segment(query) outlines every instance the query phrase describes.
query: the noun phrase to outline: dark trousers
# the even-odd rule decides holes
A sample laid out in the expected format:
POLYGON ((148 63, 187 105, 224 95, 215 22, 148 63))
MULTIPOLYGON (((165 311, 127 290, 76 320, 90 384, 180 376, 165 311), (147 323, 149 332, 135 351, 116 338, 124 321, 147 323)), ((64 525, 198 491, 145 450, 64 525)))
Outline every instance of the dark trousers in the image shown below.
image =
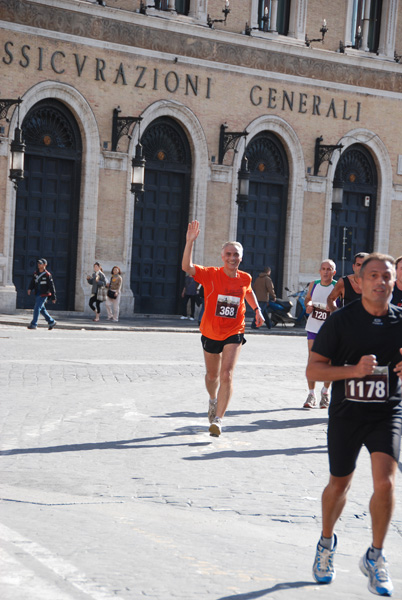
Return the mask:
POLYGON ((96 293, 95 295, 92 295, 89 301, 89 305, 91 309, 99 314, 100 314, 100 306, 101 302, 102 301, 98 300, 96 293), (95 307, 95 303, 96 305, 96 310, 95 307))
POLYGON ((187 316, 187 306, 189 299, 190 301, 191 307, 190 305, 191 311, 190 315, 193 319, 194 318, 195 306, 195 295, 185 295, 183 299, 183 307, 182 312, 183 316, 187 316))

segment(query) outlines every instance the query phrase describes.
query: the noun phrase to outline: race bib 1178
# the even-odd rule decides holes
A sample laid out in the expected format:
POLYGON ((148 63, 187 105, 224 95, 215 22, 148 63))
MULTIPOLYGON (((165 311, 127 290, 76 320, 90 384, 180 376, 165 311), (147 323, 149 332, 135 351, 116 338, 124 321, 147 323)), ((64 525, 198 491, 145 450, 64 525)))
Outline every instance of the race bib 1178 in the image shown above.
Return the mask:
POLYGON ((388 367, 375 367, 373 374, 361 378, 345 379, 345 395, 346 399, 357 402, 387 402, 389 395, 389 386, 388 367))

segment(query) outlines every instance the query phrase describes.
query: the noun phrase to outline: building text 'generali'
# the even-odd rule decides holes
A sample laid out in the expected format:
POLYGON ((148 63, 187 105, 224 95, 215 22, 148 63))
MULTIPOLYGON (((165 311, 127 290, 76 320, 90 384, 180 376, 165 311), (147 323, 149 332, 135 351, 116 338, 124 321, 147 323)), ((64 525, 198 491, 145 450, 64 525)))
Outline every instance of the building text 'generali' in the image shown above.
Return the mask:
MULTIPOLYGON (((85 73, 92 71, 95 82, 111 82, 115 85, 130 85, 135 88, 157 90, 163 89, 172 94, 180 93, 211 99, 212 95, 213 81, 211 77, 203 78, 197 75, 187 73, 183 75, 172 69, 166 72, 158 68, 152 68, 141 65, 132 66, 121 62, 118 67, 109 67, 105 59, 97 57, 89 60, 87 55, 82 55, 75 53, 68 54, 61 50, 56 50, 50 53, 43 47, 32 48, 27 44, 17 47, 11 40, 4 43, 4 52, 1 58, 2 63, 6 65, 16 64, 23 69, 34 68, 39 71, 49 68, 58 75, 71 74, 71 65, 73 65, 73 73, 79 78, 85 73)), ((250 90, 249 97, 251 105, 275 111, 275 110, 288 111, 347 120, 359 121, 361 114, 361 102, 350 103, 346 100, 335 99, 323 100, 320 95, 278 89, 271 87, 264 88, 259 85, 253 85, 250 90)))

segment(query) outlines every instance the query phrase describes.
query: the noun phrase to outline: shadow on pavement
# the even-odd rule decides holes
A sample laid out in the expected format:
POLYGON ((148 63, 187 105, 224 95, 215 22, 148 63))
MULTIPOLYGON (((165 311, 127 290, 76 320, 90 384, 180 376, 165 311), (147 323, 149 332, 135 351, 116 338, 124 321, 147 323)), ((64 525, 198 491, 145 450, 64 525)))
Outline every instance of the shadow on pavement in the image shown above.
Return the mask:
POLYGON ((231 450, 212 453, 208 453, 207 455, 199 456, 184 457, 183 460, 193 461, 210 460, 228 458, 258 458, 279 455, 292 456, 298 454, 327 453, 327 448, 326 444, 321 446, 277 449, 269 450, 259 450, 237 451, 233 451, 231 450))
POLYGON ((146 444, 144 442, 156 441, 174 437, 197 434, 200 432, 201 428, 183 428, 175 432, 171 432, 152 437, 106 442, 100 442, 42 447, 30 448, 19 448, 0 451, 0 456, 17 455, 41 453, 45 454, 50 453, 75 452, 98 450, 137 449, 172 447, 182 446, 193 447, 206 446, 211 444, 211 441, 199 442, 190 442, 166 444, 162 443, 146 444))
POLYGON ((253 592, 239 594, 222 597, 216 600, 254 600, 262 597, 277 591, 305 587, 316 586, 317 583, 309 581, 301 581, 297 582, 292 582, 276 584, 275 586, 266 589, 253 592))

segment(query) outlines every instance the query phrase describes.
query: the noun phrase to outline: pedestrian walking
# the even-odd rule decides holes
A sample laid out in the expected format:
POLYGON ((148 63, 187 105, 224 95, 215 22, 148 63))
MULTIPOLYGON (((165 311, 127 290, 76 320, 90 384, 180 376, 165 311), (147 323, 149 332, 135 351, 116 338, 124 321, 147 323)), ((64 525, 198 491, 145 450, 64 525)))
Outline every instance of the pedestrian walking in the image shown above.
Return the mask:
POLYGON ((108 316, 106 320, 113 320, 114 322, 118 322, 119 316, 119 310, 121 294, 122 285, 123 279, 122 281, 121 270, 118 266, 113 266, 111 273, 111 277, 110 281, 107 285, 106 307, 108 316))
POLYGON ((209 430, 211 435, 220 436, 222 429, 222 421, 233 392, 233 372, 240 353, 241 347, 244 343, 246 300, 255 312, 257 327, 265 322, 251 285, 251 275, 238 270, 243 254, 243 246, 237 242, 227 242, 222 246, 221 256, 223 267, 205 267, 193 264, 192 255, 194 243, 200 232, 199 221, 192 221, 188 226, 182 264, 182 268, 204 287, 205 308, 200 327, 206 370, 205 383, 209 395, 208 416, 210 424, 209 430))
MULTIPOLYGON (((275 303, 276 299, 276 295, 271 277, 271 269, 268 265, 257 277, 253 285, 253 289, 260 307, 263 317, 264 317, 266 326, 270 329, 273 327, 268 313, 268 308, 271 302, 275 303)), ((250 325, 253 330, 257 327, 255 317, 250 325)))
POLYGON ((42 314, 48 324, 48 329, 51 330, 55 327, 56 321, 49 314, 46 309, 46 303, 49 298, 54 303, 56 303, 56 292, 52 274, 46 269, 47 265, 47 261, 44 257, 37 260, 37 269, 34 273, 27 291, 29 296, 33 290, 35 294, 35 302, 32 321, 28 327, 28 329, 37 329, 39 314, 42 314))
POLYGON ((94 311, 95 315, 93 321, 98 322, 100 317, 100 306, 102 302, 106 300, 106 290, 107 280, 104 274, 101 266, 99 262, 95 262, 93 267, 94 269, 92 276, 87 275, 87 280, 90 285, 92 285, 91 296, 89 302, 90 309, 94 311))
POLYGON ((193 277, 186 272, 184 287, 181 294, 182 300, 182 314, 181 319, 188 319, 193 321, 194 319, 197 291, 197 284, 193 277), (187 307, 190 300, 190 317, 187 316, 187 307))
POLYGON ((328 426, 328 449, 330 473, 329 482, 322 494, 322 534, 317 546, 313 569, 314 578, 318 583, 329 584, 335 578, 334 555, 338 545, 334 529, 345 505, 361 447, 365 445, 370 454, 373 486, 373 494, 369 504, 372 526, 372 543, 360 561, 360 569, 368 578, 368 588, 372 593, 383 596, 391 596, 393 587, 383 549, 386 533, 390 524, 395 500, 394 487, 399 457, 402 427, 402 400, 401 389, 402 369, 402 309, 389 303, 395 280, 394 260, 390 256, 374 253, 367 257, 360 268, 359 283, 362 293, 361 299, 348 305, 330 316, 318 333, 314 343, 307 368, 307 379, 333 381, 328 426))

